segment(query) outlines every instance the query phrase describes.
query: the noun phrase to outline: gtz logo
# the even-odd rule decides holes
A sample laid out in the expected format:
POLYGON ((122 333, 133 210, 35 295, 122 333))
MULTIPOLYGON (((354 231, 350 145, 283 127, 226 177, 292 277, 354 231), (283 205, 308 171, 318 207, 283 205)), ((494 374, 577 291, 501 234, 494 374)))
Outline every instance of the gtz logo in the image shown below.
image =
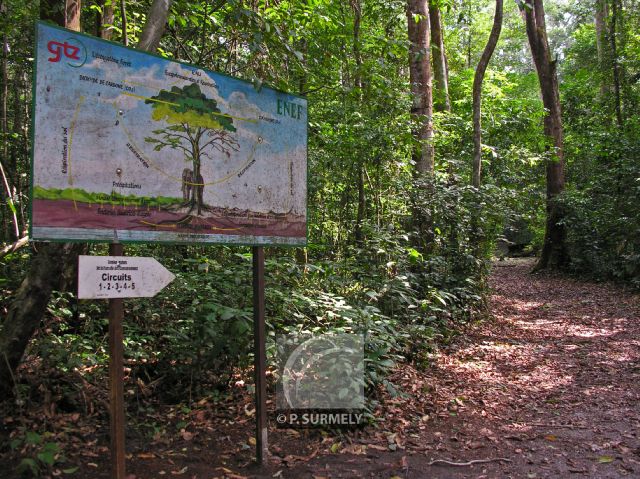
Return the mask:
POLYGON ((67 62, 67 65, 76 68, 83 66, 85 64, 87 56, 86 49, 80 41, 74 38, 69 38, 63 43, 58 42, 53 40, 48 42, 47 47, 48 51, 53 55, 47 59, 50 62, 57 63, 64 57, 72 61, 67 62))

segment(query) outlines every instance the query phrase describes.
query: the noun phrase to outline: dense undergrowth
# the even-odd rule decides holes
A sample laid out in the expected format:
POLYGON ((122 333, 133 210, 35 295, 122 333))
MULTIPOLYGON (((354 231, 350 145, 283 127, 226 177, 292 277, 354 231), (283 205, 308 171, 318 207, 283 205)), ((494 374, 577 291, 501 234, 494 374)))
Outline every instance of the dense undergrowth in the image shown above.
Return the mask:
MULTIPOLYGON (((499 190, 440 185, 423 205, 429 214, 435 234, 429 252, 419 252, 411 229, 404 231, 400 224, 382 227, 366 224, 367 241, 360 246, 337 247, 326 242, 311 242, 306 250, 268 247, 266 263, 266 295, 269 360, 273 364, 276 335, 288 333, 316 334, 354 331, 365 335, 365 377, 368 394, 373 400, 379 387, 395 390, 385 377, 400 360, 426 364, 426 353, 484 310, 487 288, 488 260, 505 218, 493 207, 502 200, 499 190), (478 246, 470 242, 477 237, 478 246)), ((144 388, 146 394, 166 403, 189 403, 207 395, 220 395, 237 378, 249 379, 252 360, 252 308, 251 253, 247 248, 226 246, 211 247, 127 245, 125 254, 157 256, 176 276, 176 280, 154 299, 127 300, 125 315, 125 354, 130 373, 130 384, 144 388)), ((25 367, 46 369, 46 386, 56 391, 64 408, 81 410, 81 396, 65 379, 80 371, 92 382, 104 381, 108 359, 106 301, 77 301, 72 293, 55 293, 44 325, 30 346, 25 367)), ((38 399, 38 385, 25 380, 17 386, 19 403, 38 399)), ((8 258, 4 267, 7 277, 18 278, 27 253, 8 258)), ((92 254, 106 254, 105 246, 93 245, 92 254)))

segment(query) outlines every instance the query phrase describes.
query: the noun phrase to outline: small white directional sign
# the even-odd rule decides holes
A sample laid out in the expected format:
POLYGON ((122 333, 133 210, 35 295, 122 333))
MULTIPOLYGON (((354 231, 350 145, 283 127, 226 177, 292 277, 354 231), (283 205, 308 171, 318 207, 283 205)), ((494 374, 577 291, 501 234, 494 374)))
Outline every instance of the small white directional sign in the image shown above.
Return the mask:
POLYGON ((78 298, 83 299, 127 298, 138 297, 153 297, 176 277, 156 260, 150 257, 112 256, 90 256, 80 255, 79 259, 78 280, 78 298))

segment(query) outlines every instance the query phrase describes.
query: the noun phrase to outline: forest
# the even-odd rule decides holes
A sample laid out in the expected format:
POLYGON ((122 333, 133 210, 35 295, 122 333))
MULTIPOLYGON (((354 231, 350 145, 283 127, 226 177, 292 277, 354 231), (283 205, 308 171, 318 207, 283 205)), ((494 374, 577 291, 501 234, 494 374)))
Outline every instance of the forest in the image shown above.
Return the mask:
MULTIPOLYGON (((625 477, 640 473, 640 391, 640 114, 640 2, 636 0, 57 0, 0 0, 0 175, 0 465, 7 478, 114 477, 109 452, 109 326, 107 301, 78 299, 78 256, 110 254, 107 242, 34 241, 30 234, 32 201, 51 193, 32 186, 36 22, 42 22, 250 82, 254 91, 270 88, 307 100, 307 243, 301 247, 264 247, 269 455, 264 464, 256 464, 252 262, 252 247, 229 244, 124 242, 125 255, 154 257, 176 277, 158 296, 124 301, 124 394, 126 406, 127 478, 354 477, 625 477), (356 427, 281 428, 275 424, 278 336, 357 334, 364 338, 363 422, 356 427)), ((145 138, 157 151, 175 149, 188 126, 173 112, 174 125, 145 138)), ((224 118, 218 150, 228 156, 239 147, 230 136, 241 121, 224 118)), ((189 179, 202 183, 200 145, 191 141, 189 179)), ((193 87, 173 88, 190 94, 185 104, 202 102, 219 115, 221 107, 193 87)), ((147 100, 161 118, 172 93, 165 90, 147 100)), ((206 211, 201 189, 194 188, 189 222, 206 211)), ((157 207, 175 200, 158 196, 157 207)))

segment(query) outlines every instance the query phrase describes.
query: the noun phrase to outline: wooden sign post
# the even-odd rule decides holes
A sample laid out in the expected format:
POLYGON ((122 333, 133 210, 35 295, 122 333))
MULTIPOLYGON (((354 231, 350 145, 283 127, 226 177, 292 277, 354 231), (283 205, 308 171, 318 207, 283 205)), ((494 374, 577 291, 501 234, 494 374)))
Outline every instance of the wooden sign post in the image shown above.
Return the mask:
POLYGON ((109 335, 110 425, 111 479, 125 479, 125 427, 124 384, 123 315, 124 317, 123 298, 138 297, 153 297, 176 277, 153 258, 137 257, 124 257, 123 246, 120 242, 111 242, 108 256, 80 256, 78 271, 78 299, 108 299, 109 335))
POLYGON ((256 461, 261 466, 266 458, 268 450, 268 436, 266 406, 266 349, 264 288, 265 284, 264 265, 264 248, 256 245, 253 249, 253 293, 254 325, 254 365, 256 420, 256 461))
MULTIPOLYGON (((123 319, 124 311, 122 298, 110 298, 109 303, 109 356, 110 404, 110 429, 111 475, 112 479, 125 479, 125 421, 123 377, 124 373, 123 356, 123 319)), ((119 243, 111 243, 109 250, 110 256, 123 256, 123 246, 119 243)))

